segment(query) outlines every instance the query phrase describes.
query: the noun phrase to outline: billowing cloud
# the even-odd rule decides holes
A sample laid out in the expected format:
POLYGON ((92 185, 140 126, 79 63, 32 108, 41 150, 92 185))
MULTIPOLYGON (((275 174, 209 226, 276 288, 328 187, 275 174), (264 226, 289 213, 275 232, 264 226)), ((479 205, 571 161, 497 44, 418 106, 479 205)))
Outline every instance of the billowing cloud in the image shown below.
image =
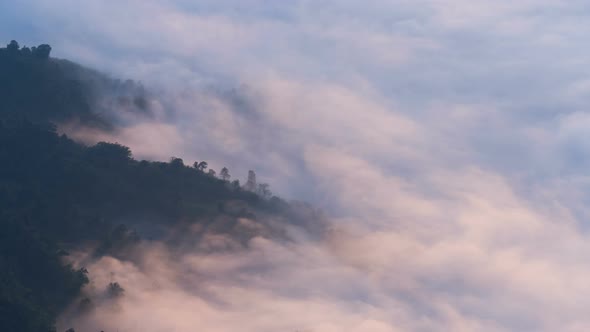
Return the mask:
POLYGON ((126 298, 119 303, 123 313, 103 307, 81 324, 112 321, 120 330, 191 331, 197 326, 204 330, 235 331, 588 331, 590 323, 586 317, 590 253, 588 233, 588 113, 590 62, 586 41, 590 26, 588 6, 582 1, 468 1, 464 0, 384 1, 205 1, 86 1, 83 7, 72 1, 27 0, 0 4, 0 39, 18 38, 24 43, 50 42, 58 54, 119 76, 140 79, 153 90, 159 106, 155 117, 131 119, 114 133, 69 130, 73 136, 86 141, 106 139, 130 145, 137 156, 156 159, 180 156, 187 161, 208 160, 215 169, 227 165, 236 177, 252 168, 286 197, 306 199, 328 211, 334 226, 329 236, 319 243, 302 240, 294 243, 257 239, 245 251, 210 255, 183 251, 178 259, 158 244, 146 248, 145 259, 132 263, 105 258, 91 266, 97 290, 104 289, 112 271, 127 289, 126 298))

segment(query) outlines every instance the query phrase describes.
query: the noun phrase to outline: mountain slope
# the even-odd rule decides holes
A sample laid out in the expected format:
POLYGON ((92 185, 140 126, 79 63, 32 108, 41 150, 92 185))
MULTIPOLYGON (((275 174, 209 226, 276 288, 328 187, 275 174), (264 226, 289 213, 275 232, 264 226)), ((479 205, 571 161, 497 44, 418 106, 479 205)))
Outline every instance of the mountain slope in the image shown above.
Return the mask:
MULTIPOLYGON (((95 257, 110 255, 125 258, 141 240, 162 241, 172 246, 176 244, 183 228, 199 225, 200 230, 193 240, 198 242, 200 237, 212 233, 228 235, 245 247, 254 236, 288 238, 284 228, 291 224, 321 232, 321 215, 310 209, 304 211, 276 197, 265 197, 207 173, 205 164, 188 166, 179 158, 171 158, 169 162, 140 161, 133 159, 129 148, 113 143, 99 143, 93 146, 86 146, 56 133, 54 122, 79 121, 89 126, 111 127, 117 125, 109 120, 112 103, 132 103, 134 111, 149 111, 141 100, 145 90, 135 83, 122 83, 68 61, 49 58, 49 45, 42 45, 34 49, 20 48, 15 41, 0 50, 0 96, 3 102, 0 111, 0 237, 0 328, 9 331, 53 331, 56 316, 77 298, 92 272, 68 266, 67 251, 90 250, 95 257), (258 220, 264 227, 253 230, 242 227, 244 220, 258 220), (264 224, 268 216, 279 223, 264 224)), ((81 306, 86 303, 92 299, 82 299, 81 306)))

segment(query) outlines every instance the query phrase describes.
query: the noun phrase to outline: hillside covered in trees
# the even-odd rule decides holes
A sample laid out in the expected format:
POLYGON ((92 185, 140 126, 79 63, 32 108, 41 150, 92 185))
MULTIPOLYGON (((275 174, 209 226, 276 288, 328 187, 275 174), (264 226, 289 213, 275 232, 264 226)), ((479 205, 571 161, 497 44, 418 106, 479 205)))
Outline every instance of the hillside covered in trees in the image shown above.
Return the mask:
MULTIPOLYGON (((208 169, 205 161, 185 164, 182 159, 172 157, 169 162, 142 161, 134 159, 129 148, 115 143, 102 142, 92 146, 86 146, 57 133, 55 124, 64 121, 77 121, 86 125, 107 128, 117 125, 111 119, 114 103, 129 105, 133 112, 150 112, 144 100, 145 90, 141 85, 130 81, 122 82, 68 61, 50 58, 50 45, 22 48, 14 41, 0 50, 0 329, 4 331, 55 331, 55 319, 60 312, 77 300, 82 306, 93 299, 80 298, 80 292, 93 272, 67 264, 68 251, 92 248, 93 256, 112 255, 124 258, 128 249, 145 240, 164 241, 174 245, 179 229, 199 223, 203 232, 224 233, 246 246, 252 236, 287 237, 282 228, 272 224, 264 231, 245 231, 240 226, 241 218, 256 219, 262 216, 270 216, 284 224, 294 224, 321 232, 320 215, 311 209, 302 209, 271 195, 266 184, 257 185, 253 170, 248 176, 248 180, 242 187, 225 167, 217 173, 208 169)), ((118 284, 112 284, 111 292, 123 291, 118 284)))

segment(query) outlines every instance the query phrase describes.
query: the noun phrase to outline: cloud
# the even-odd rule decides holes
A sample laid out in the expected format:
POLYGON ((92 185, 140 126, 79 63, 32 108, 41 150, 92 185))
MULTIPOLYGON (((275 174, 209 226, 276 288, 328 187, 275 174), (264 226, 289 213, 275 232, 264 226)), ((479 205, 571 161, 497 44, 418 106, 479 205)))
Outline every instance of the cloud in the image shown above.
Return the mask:
MULTIPOLYGON (((395 196, 396 190, 406 193, 403 216, 395 215, 400 208, 381 204, 380 214, 359 199, 363 194, 347 194, 349 187, 339 188, 346 200, 361 216, 336 222, 328 236, 319 242, 300 239, 294 242, 283 242, 258 237, 251 240, 247 249, 235 251, 172 251, 156 243, 146 243, 139 261, 122 262, 108 257, 88 266, 93 280, 89 292, 100 294, 111 280, 119 281, 128 291, 115 305, 103 304, 93 313, 76 320, 63 322, 63 326, 126 331, 190 331, 196 329, 227 331, 239 329, 246 331, 304 330, 317 331, 372 331, 377 327, 387 331, 423 331, 442 330, 475 331, 555 330, 578 331, 588 327, 589 322, 583 318, 588 296, 585 284, 590 271, 585 263, 590 253, 586 236, 580 233, 571 217, 558 210, 543 214, 529 202, 515 194, 501 177, 472 169, 461 177, 444 176, 431 181, 443 181, 452 197, 428 203, 445 212, 424 216, 422 207, 411 203, 425 201, 420 195, 390 185, 386 180, 377 191, 395 196), (376 224, 372 218, 387 217, 386 221, 376 224), (404 218, 417 221, 404 223, 404 218)), ((365 177, 341 179, 353 187, 366 181, 365 177)), ((377 170, 369 170, 377 176, 383 176, 377 170)))
POLYGON ((146 248, 146 258, 138 264, 103 258, 92 269, 97 289, 102 289, 113 270, 129 292, 122 304, 125 316, 102 309, 82 324, 116 321, 122 329, 194 330, 194 325, 214 331, 274 331, 278 330, 345 331, 587 331, 590 323, 586 318, 589 276, 587 143, 588 57, 588 6, 582 1, 468 1, 464 0, 384 1, 292 1, 288 3, 261 1, 87 1, 83 8, 70 1, 29 0, 0 4, 1 38, 51 43, 58 54, 121 76, 140 79, 153 90, 161 106, 156 117, 131 119, 114 134, 78 130, 69 132, 81 140, 109 139, 130 145, 137 156, 164 160, 174 154, 189 160, 208 160, 215 169, 227 165, 236 177, 253 168, 281 194, 310 201, 330 212, 333 228, 330 237, 319 243, 301 241, 293 244, 257 239, 246 252, 210 256, 188 251, 174 261, 165 247, 146 248), (178 270, 199 284, 180 284, 178 270))

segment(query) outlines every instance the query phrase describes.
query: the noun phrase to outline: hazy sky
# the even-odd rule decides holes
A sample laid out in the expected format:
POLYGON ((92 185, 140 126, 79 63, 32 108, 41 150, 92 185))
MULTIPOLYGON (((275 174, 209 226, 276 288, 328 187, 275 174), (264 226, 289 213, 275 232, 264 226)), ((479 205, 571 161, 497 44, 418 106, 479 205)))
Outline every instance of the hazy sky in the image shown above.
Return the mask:
MULTIPOLYGON (((160 95, 154 120, 132 120, 113 137, 103 133, 79 133, 80 137, 115 139, 131 146, 138 157, 166 159, 174 154, 190 161, 206 159, 217 169, 225 165, 242 179, 250 168, 284 197, 308 200, 329 212, 339 231, 327 244, 289 247, 261 242, 243 258, 214 273, 234 271, 266 252, 271 273, 206 284, 212 288, 232 285, 231 295, 223 293, 230 308, 217 309, 198 295, 175 287, 157 298, 181 301, 203 323, 204 331, 276 331, 280 327, 319 332, 333 331, 590 331, 590 255, 589 214, 590 116, 586 106, 590 99, 590 5, 587 1, 529 0, 378 0, 360 1, 338 0, 277 1, 263 0, 85 0, 21 0, 0 2, 0 40, 16 39, 29 45, 45 42, 54 46, 54 56, 71 59, 118 77, 141 80, 160 95), (286 293, 273 279, 280 278, 291 285, 286 293)), ((188 331, 189 327, 161 324, 158 331, 188 331)), ((211 270, 201 262, 195 270, 211 270)), ((187 255, 189 262, 206 258, 187 255)))

